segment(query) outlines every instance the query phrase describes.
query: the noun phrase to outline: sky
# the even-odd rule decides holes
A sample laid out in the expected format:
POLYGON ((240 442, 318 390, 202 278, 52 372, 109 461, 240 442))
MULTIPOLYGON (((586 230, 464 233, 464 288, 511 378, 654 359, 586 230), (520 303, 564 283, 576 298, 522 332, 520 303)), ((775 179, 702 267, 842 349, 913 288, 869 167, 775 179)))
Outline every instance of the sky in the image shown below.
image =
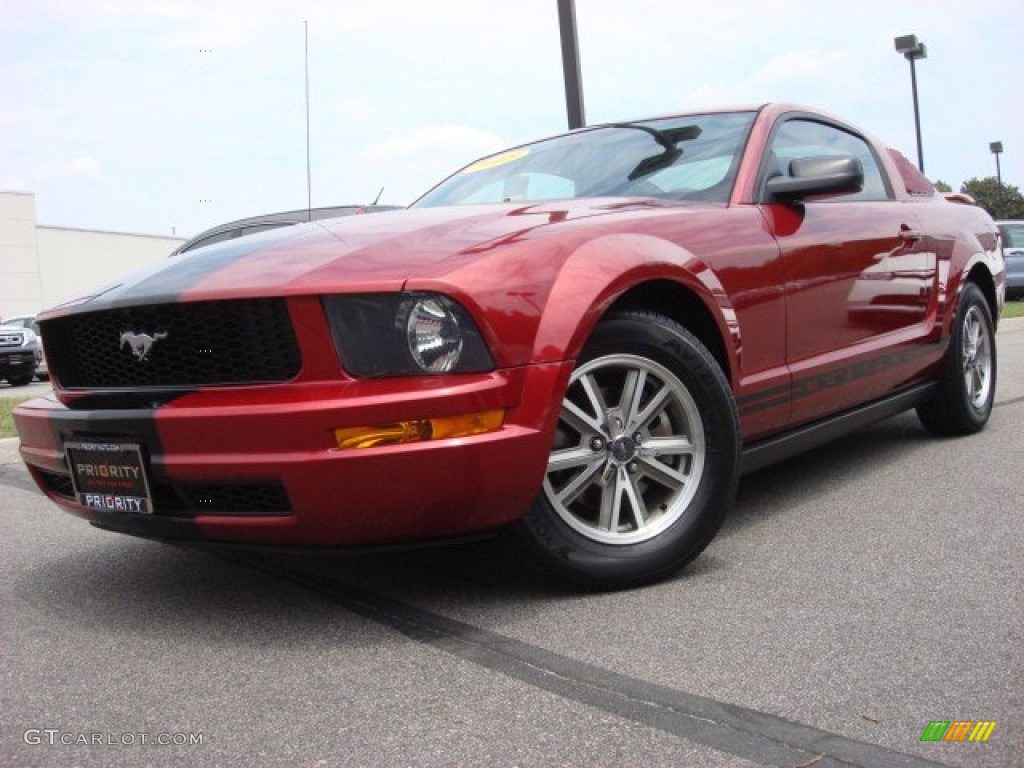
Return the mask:
MULTIPOLYGON (((556 0, 0 0, 0 189, 35 192, 38 222, 46 225, 185 236, 232 219, 307 205, 305 33, 308 27, 310 182, 313 206, 372 203, 406 205, 450 173, 479 156, 567 129, 556 0)), ((996 175, 990 142, 1002 141, 1001 169, 1004 182, 1024 188, 1024 107, 1020 40, 1024 39, 1024 4, 1018 0, 716 0, 575 0, 586 120, 591 125, 718 106, 783 101, 820 107, 872 133, 913 159, 916 155, 909 63, 894 51, 893 37, 915 33, 929 52, 917 68, 926 173, 958 189, 966 179, 996 175)))

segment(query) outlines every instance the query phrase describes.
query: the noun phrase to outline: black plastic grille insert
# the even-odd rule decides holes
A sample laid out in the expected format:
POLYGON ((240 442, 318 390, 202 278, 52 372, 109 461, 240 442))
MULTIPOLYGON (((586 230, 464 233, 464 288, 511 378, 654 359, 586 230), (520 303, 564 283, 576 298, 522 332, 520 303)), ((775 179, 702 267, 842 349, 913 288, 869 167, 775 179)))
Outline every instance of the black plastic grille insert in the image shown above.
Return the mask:
MULTIPOLYGON (((240 484, 174 484, 157 481, 151 487, 156 515, 189 517, 197 515, 228 515, 251 516, 286 515, 292 514, 291 504, 286 491, 279 482, 240 484)), ((75 500, 74 488, 70 476, 36 469, 41 484, 52 493, 70 500, 75 500)))
POLYGON ((56 318, 41 324, 49 366, 64 387, 94 389, 148 387, 181 387, 287 381, 299 373, 301 359, 285 299, 254 299, 226 301, 173 303, 119 308, 56 318))

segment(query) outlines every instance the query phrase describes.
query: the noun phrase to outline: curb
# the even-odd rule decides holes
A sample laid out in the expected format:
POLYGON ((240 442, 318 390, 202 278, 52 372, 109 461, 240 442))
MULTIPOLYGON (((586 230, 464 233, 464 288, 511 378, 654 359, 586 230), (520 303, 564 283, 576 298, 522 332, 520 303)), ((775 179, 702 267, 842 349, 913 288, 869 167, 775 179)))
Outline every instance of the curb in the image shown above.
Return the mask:
POLYGON ((1020 327, 1024 327, 1024 317, 1017 317, 1013 318, 1004 318, 1000 319, 997 333, 1005 329, 1008 330, 1014 330, 1020 327))
POLYGON ((19 451, 20 442, 18 438, 6 438, 0 440, 0 465, 15 464, 21 464, 21 459, 19 451))

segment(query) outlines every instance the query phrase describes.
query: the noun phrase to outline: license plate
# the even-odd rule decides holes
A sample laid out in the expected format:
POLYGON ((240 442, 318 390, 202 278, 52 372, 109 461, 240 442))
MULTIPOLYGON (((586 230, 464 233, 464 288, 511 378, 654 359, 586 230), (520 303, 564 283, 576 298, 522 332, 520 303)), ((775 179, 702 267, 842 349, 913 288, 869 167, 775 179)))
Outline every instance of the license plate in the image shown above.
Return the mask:
POLYGON ((64 444, 76 496, 82 505, 90 508, 107 511, 149 514, 153 512, 151 495, 140 445, 135 443, 106 442, 97 440, 89 442, 68 442, 64 444))

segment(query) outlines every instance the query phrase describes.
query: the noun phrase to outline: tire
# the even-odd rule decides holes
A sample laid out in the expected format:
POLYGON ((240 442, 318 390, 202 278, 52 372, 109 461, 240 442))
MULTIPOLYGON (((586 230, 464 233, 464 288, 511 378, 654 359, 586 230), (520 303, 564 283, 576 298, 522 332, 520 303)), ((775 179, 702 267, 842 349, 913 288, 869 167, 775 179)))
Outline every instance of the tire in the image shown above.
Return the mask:
POLYGON ((990 309, 980 289, 973 283, 966 283, 953 324, 949 345, 940 370, 937 390, 934 396, 916 410, 925 428, 937 435, 949 436, 973 434, 981 430, 989 419, 994 399, 996 384, 996 344, 990 309))
POLYGON ((25 377, 9 378, 8 380, 9 384, 13 387, 18 387, 25 386, 31 383, 33 376, 25 377))
POLYGON ((543 487, 526 515, 512 529, 516 540, 542 568, 560 580, 589 589, 619 589, 667 578, 696 557, 714 538, 734 498, 738 475, 740 443, 736 405, 727 380, 714 358, 695 336, 667 317, 648 312, 630 311, 611 315, 599 325, 584 348, 564 397, 543 487))

